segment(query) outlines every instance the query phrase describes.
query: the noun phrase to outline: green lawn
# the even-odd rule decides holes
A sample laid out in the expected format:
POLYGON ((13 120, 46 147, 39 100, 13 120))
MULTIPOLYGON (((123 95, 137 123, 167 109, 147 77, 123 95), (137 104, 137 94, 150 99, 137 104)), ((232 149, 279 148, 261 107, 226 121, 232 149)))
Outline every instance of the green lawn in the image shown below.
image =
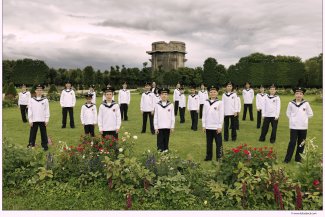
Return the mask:
MULTIPOLYGON (((240 113, 240 129, 238 132, 238 138, 236 142, 223 142, 224 149, 228 149, 244 143, 255 147, 272 146, 277 153, 280 165, 281 165, 285 155, 289 139, 288 119, 285 114, 286 109, 289 101, 292 100, 293 96, 281 96, 281 112, 277 134, 277 139, 275 144, 269 144, 270 130, 264 143, 259 142, 260 130, 256 129, 256 121, 241 121, 242 115, 240 113)), ((184 159, 191 159, 202 164, 204 168, 209 168, 214 164, 204 162, 206 149, 205 144, 205 136, 201 130, 195 132, 190 130, 190 117, 189 112, 185 112, 186 123, 181 125, 179 122, 179 115, 176 120, 175 132, 171 135, 170 142, 170 150, 178 150, 178 152, 184 159)), ((48 128, 48 134, 56 145, 60 141, 65 141, 70 145, 74 145, 78 144, 79 139, 83 132, 83 128, 80 122, 80 109, 85 100, 79 99, 74 110, 76 127, 75 129, 66 128, 61 130, 61 122, 62 118, 61 109, 59 102, 50 102, 50 109, 51 116, 48 128)), ((129 121, 122 123, 122 132, 128 131, 138 136, 138 141, 135 150, 136 155, 143 153, 147 149, 156 149, 156 136, 150 134, 149 130, 149 122, 146 134, 141 134, 142 118, 140 110, 140 95, 136 93, 132 94, 131 104, 129 108, 129 121)), ((11 141, 24 147, 28 145, 29 129, 29 125, 22 122, 19 110, 17 106, 16 108, 3 109, 3 136, 11 141)), ((323 119, 322 114, 322 104, 314 102, 315 96, 306 96, 305 99, 309 101, 314 112, 314 117, 310 120, 308 133, 307 137, 311 138, 316 137, 316 142, 319 146, 321 152, 322 150, 322 123, 323 119)), ((290 169, 294 168, 295 162, 289 164, 284 166, 290 169)), ((40 135, 38 132, 37 140, 37 144, 40 144, 40 135)), ((101 96, 97 98, 97 103, 101 102, 101 96)), ((254 105, 254 118, 256 118, 256 111, 254 105)), ((201 121, 199 121, 199 129, 201 129, 201 121)), ((98 134, 98 127, 95 132, 98 134)))

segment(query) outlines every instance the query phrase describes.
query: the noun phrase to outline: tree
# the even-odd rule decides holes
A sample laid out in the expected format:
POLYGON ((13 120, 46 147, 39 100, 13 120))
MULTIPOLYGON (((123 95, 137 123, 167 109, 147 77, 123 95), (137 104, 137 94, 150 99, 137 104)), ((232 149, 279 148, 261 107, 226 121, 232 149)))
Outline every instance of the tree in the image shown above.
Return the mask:
POLYGON ((49 87, 48 93, 57 93, 58 91, 55 85, 56 84, 51 84, 50 89, 49 87))
POLYGON ((322 87, 322 83, 323 67, 323 62, 322 58, 323 54, 322 53, 318 55, 320 56, 314 57, 309 59, 304 62, 304 70, 305 68, 304 77, 304 82, 307 87, 322 87))
POLYGON ((93 84, 94 82, 94 70, 92 66, 86 66, 83 71, 84 71, 83 75, 84 74, 83 78, 84 78, 83 84, 87 86, 89 86, 93 84))
POLYGON ((215 85, 218 79, 217 70, 216 71, 217 64, 218 64, 216 59, 209 57, 204 61, 202 77, 203 82, 208 86, 215 85))
POLYGON ((10 83, 5 94, 5 98, 8 99, 13 100, 17 95, 17 91, 13 83, 14 82, 10 82, 10 83))

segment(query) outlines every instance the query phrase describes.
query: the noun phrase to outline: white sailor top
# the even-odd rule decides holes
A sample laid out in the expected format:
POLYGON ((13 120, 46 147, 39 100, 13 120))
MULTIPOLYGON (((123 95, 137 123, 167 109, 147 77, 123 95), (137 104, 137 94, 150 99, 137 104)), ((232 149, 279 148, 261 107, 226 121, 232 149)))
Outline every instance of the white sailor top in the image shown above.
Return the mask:
POLYGON ((99 108, 98 117, 98 123, 99 131, 115 131, 121 127, 121 117, 120 108, 118 104, 113 101, 111 103, 107 103, 106 99, 100 106, 99 108))
POLYGON ((280 111, 281 105, 280 97, 276 95, 269 95, 267 94, 265 98, 264 103, 262 110, 262 117, 274 117, 277 119, 278 119, 280 115, 280 111))
POLYGON ((160 101, 161 101, 160 95, 158 94, 154 94, 153 97, 154 105, 155 105, 160 101))
POLYGON ((180 90, 179 89, 175 89, 173 95, 173 99, 174 103, 175 101, 179 101, 180 99, 180 90))
POLYGON ((249 88, 250 89, 243 89, 242 93, 244 102, 244 104, 251 104, 253 103, 254 95, 254 90, 249 88))
POLYGON ((91 104, 87 104, 87 103, 83 105, 81 109, 81 115, 80 113, 81 123, 84 125, 92 125, 97 124, 97 110, 96 105, 92 103, 91 104))
POLYGON ((142 93, 140 104, 140 110, 143 112, 150 112, 154 111, 154 94, 151 92, 150 91, 142 93))
POLYGON ((160 129, 173 129, 175 125, 174 107, 172 103, 168 101, 166 102, 159 101, 155 106, 154 119, 154 126, 155 130, 160 129))
POLYGON ((130 90, 122 89, 120 89, 119 92, 118 99, 118 103, 121 104, 128 104, 129 106, 130 102, 130 90))
POLYGON ((18 105, 28 105, 29 101, 31 97, 31 95, 29 91, 24 91, 26 92, 20 92, 19 94, 18 105))
POLYGON ((30 123, 37 122, 49 122, 50 112, 49 107, 49 103, 47 98, 43 97, 34 97, 29 100, 28 111, 28 118, 30 123))
POLYGON ((222 96, 222 100, 224 108, 224 115, 226 116, 228 116, 235 115, 233 114, 239 112, 239 108, 238 103, 237 94, 233 92, 229 92, 231 93, 224 93, 222 96))
POLYGON ((262 95, 262 93, 258 93, 257 95, 256 93, 256 106, 257 110, 261 110, 263 107, 263 103, 264 105, 265 98, 267 94, 263 93, 262 95))
POLYGON ((293 101, 289 102, 287 109, 286 114, 289 119, 289 127, 290 129, 303 130, 307 130, 308 128, 308 119, 312 117, 313 116, 313 112, 311 108, 309 103, 307 101, 303 100, 299 103, 296 102, 296 100, 291 100, 293 101))
POLYGON ((207 99, 208 101, 208 92, 205 90, 202 91, 201 89, 198 93, 200 104, 204 104, 207 99))
POLYGON ((61 93, 60 99, 60 103, 61 107, 74 107, 76 102, 76 98, 74 90, 70 89, 64 89, 61 93))
POLYGON ((222 129, 222 127, 224 119, 224 106, 223 102, 217 99, 213 101, 211 100, 206 100, 206 101, 203 107, 202 120, 202 127, 207 129, 216 130, 219 128, 222 129))
POLYGON ((197 111, 199 110, 200 102, 199 96, 195 94, 194 95, 192 94, 188 96, 188 100, 187 107, 189 111, 197 111))
POLYGON ((94 92, 88 91, 88 94, 92 94, 92 98, 91 102, 94 104, 96 104, 96 93, 97 92, 93 91, 94 92))
POLYGON ((186 106, 186 98, 185 94, 181 93, 179 95, 179 107, 181 108, 185 108, 186 106))

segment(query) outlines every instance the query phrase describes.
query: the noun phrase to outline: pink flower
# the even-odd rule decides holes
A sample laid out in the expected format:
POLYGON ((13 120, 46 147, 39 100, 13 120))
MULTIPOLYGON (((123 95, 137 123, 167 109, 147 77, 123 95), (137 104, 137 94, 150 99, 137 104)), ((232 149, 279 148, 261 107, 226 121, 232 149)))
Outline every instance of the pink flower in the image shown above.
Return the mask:
POLYGON ((319 180, 314 180, 313 183, 314 186, 318 186, 320 184, 319 180))

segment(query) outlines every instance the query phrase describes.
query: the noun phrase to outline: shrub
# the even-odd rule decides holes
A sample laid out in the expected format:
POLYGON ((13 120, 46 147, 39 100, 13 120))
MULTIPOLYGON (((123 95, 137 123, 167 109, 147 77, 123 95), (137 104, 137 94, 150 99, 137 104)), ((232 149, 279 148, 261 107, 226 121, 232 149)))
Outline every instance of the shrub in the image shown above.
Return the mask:
POLYGON ((12 100, 14 100, 17 95, 17 91, 13 83, 11 81, 8 87, 6 92, 5 99, 12 100))
POLYGON ((53 93, 49 93, 48 92, 47 97, 49 100, 50 101, 60 101, 60 94, 56 92, 51 92, 53 93))
POLYGON ((55 85, 56 84, 51 84, 51 85, 48 91, 49 95, 51 93, 58 93, 58 91, 55 85))
POLYGON ((4 99, 2 102, 2 106, 3 108, 7 108, 16 107, 18 103, 18 99, 16 98, 12 100, 4 99))

